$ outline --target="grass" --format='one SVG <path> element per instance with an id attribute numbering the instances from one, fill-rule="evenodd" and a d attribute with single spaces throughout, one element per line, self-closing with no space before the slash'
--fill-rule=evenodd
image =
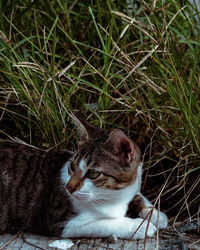
<path id="1" fill-rule="evenodd" d="M 51 147 L 55 146 L 73 148 L 76 136 L 68 114 L 69 110 L 79 110 L 93 123 L 106 129 L 121 128 L 140 145 L 145 163 L 144 180 L 144 192 L 152 199 L 162 200 L 161 204 L 172 216 L 174 221 L 185 216 L 191 218 L 199 214 L 200 188 L 200 121 L 200 58 L 200 16 L 196 5 L 192 6 L 189 1 L 141 1 L 138 5 L 133 1 L 92 1 L 66 1 L 62 0 L 46 1 L 37 0 L 29 1 L 20 0 L 14 1 L 1 2 L 0 9 L 2 14 L 0 18 L 0 91 L 0 128 L 1 138 L 16 138 L 39 147 Z"/>

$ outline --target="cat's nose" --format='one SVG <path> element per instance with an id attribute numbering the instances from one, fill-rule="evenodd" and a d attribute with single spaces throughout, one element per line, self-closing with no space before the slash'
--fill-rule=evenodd
<path id="1" fill-rule="evenodd" d="M 75 190 L 72 186 L 68 185 L 66 185 L 66 187 L 69 193 L 72 194 Z"/>
<path id="2" fill-rule="evenodd" d="M 66 185 L 66 188 L 70 194 L 71 194 L 76 191 L 80 190 L 81 187 L 80 178 L 79 178 L 76 176 L 72 175 L 70 179 Z"/>

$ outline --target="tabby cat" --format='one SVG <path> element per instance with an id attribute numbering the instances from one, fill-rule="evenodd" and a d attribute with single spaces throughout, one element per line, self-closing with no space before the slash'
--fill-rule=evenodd
<path id="1" fill-rule="evenodd" d="M 142 167 L 142 163 L 140 159 L 140 151 L 137 145 L 132 141 L 119 129 L 115 129 L 110 132 L 97 128 L 76 116 L 72 117 L 80 133 L 80 139 L 77 152 L 73 153 L 67 150 L 55 150 L 43 151 L 29 146 L 11 142 L 0 142 L 0 234 L 6 233 L 29 232 L 33 233 L 66 238 L 89 237 L 107 237 L 114 234 L 121 238 L 130 238 L 133 234 L 133 239 L 143 239 L 146 233 L 150 238 L 156 231 L 157 224 L 161 228 L 167 227 L 168 222 L 167 215 L 152 208 L 152 204 L 140 193 Z M 132 216 L 134 212 L 137 212 L 137 218 L 128 218 Z"/>

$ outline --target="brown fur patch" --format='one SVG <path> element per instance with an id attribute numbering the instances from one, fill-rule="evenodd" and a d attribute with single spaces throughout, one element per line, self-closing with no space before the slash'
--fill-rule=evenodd
<path id="1" fill-rule="evenodd" d="M 138 215 L 145 207 L 145 205 L 143 199 L 140 195 L 136 195 L 133 199 L 129 204 L 128 210 L 127 212 L 127 216 L 133 218 L 139 217 L 138 216 Z"/>

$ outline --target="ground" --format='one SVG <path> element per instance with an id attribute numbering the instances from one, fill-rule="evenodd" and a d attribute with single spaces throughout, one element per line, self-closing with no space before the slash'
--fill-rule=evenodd
<path id="1" fill-rule="evenodd" d="M 25 250 L 35 250 L 39 249 L 46 250 L 61 249 L 84 250 L 102 250 L 107 249 L 112 250 L 152 250 L 156 249 L 163 250 L 168 250 L 172 249 L 177 250 L 185 250 L 189 249 L 194 250 L 200 249 L 200 221 L 191 221 L 186 223 L 177 223 L 176 227 L 170 226 L 166 229 L 159 232 L 159 236 L 157 235 L 151 238 L 147 238 L 146 240 L 139 240 L 135 241 L 127 240 L 122 240 L 118 239 L 113 244 L 112 239 L 89 239 L 63 240 L 35 235 L 25 233 L 25 234 L 20 233 L 16 235 L 12 235 L 6 234 L 0 236 L 0 249 Z M 57 246 L 58 248 L 54 247 Z"/>

